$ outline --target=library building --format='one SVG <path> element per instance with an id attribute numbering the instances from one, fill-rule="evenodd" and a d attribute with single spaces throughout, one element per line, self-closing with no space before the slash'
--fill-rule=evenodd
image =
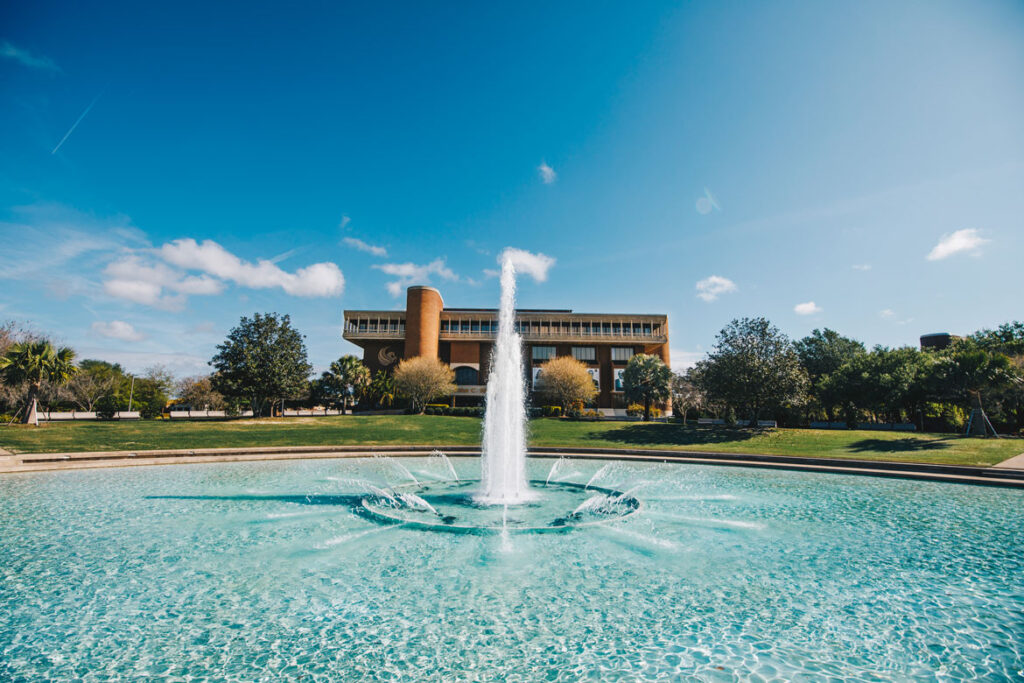
<path id="1" fill-rule="evenodd" d="M 363 360 L 372 372 L 392 369 L 400 360 L 425 355 L 438 358 L 452 367 L 458 389 L 454 397 L 455 405 L 482 405 L 485 396 L 489 362 L 498 324 L 498 309 L 446 308 L 440 292 L 432 287 L 414 286 L 407 289 L 406 311 L 382 310 L 344 311 L 343 338 L 363 348 Z M 529 388 L 533 391 L 542 363 L 559 356 L 572 356 L 586 365 L 599 391 L 595 407 L 609 415 L 622 413 L 626 407 L 622 384 L 622 374 L 630 358 L 637 353 L 655 354 L 669 365 L 667 315 L 653 314 L 577 313 L 568 309 L 517 309 L 516 324 L 524 344 L 524 363 L 527 367 Z"/>

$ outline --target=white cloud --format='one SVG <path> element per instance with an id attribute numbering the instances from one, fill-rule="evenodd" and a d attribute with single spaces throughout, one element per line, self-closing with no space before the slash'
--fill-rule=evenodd
<path id="1" fill-rule="evenodd" d="M 205 240 L 200 244 L 190 237 L 165 244 L 159 249 L 160 256 L 169 263 L 183 268 L 203 271 L 204 273 L 255 289 L 279 287 L 292 296 L 324 297 L 341 295 L 344 287 L 344 277 L 337 265 L 329 262 L 314 264 L 291 273 L 284 271 L 268 260 L 259 259 L 255 265 L 234 255 L 212 240 Z"/>
<path id="2" fill-rule="evenodd" d="M 4 41 L 0 46 L 0 56 L 11 59 L 27 67 L 40 69 L 53 72 L 58 72 L 62 70 L 50 59 L 33 55 L 26 50 L 17 47 L 8 42 Z"/>
<path id="3" fill-rule="evenodd" d="M 211 372 L 208 362 L 210 356 L 202 356 L 178 352 L 153 352 L 133 351 L 95 347 L 81 347 L 79 357 L 100 359 L 120 364 L 130 373 L 144 373 L 148 368 L 158 365 L 166 367 L 175 377 L 182 377 L 199 374 L 207 374 Z"/>
<path id="4" fill-rule="evenodd" d="M 141 304 L 172 311 L 179 311 L 183 309 L 186 301 L 186 295 L 213 295 L 223 291 L 224 285 L 222 281 L 206 276 L 188 276 L 183 272 L 158 262 L 150 262 L 135 254 L 130 254 L 108 265 L 104 271 L 106 278 L 103 284 L 104 290 L 108 295 Z M 174 293 L 165 295 L 165 290 Z"/>
<path id="5" fill-rule="evenodd" d="M 416 284 L 427 284 L 433 274 L 445 280 L 454 281 L 459 279 L 458 275 L 448 268 L 444 260 L 439 258 L 427 264 L 401 263 L 375 264 L 371 267 L 399 279 L 386 284 L 386 289 L 394 297 L 398 297 L 406 287 Z"/>
<path id="6" fill-rule="evenodd" d="M 557 174 L 554 169 L 545 162 L 543 161 L 537 168 L 539 174 L 541 179 L 544 184 L 553 184 L 557 179 Z"/>
<path id="7" fill-rule="evenodd" d="M 941 260 L 960 252 L 977 253 L 981 246 L 991 241 L 982 237 L 977 229 L 961 229 L 950 234 L 944 235 L 936 245 L 929 253 L 926 258 L 931 261 Z"/>
<path id="8" fill-rule="evenodd" d="M 343 229 L 351 222 L 351 218 L 347 215 L 343 215 L 339 226 L 342 230 Z"/>
<path id="9" fill-rule="evenodd" d="M 556 259 L 541 253 L 535 253 L 512 247 L 507 247 L 502 251 L 497 260 L 500 265 L 507 260 L 511 261 L 516 273 L 528 275 L 538 282 L 546 282 L 548 271 L 556 263 Z"/>
<path id="10" fill-rule="evenodd" d="M 93 323 L 91 327 L 92 331 L 101 336 L 124 341 L 140 341 L 146 338 L 146 335 L 138 331 L 130 324 L 119 320 L 115 320 L 108 323 L 99 321 Z"/>
<path id="11" fill-rule="evenodd" d="M 360 239 L 351 237 L 343 237 L 343 243 L 358 250 L 380 257 L 387 257 L 387 253 L 386 248 L 369 244 Z"/>
<path id="12" fill-rule="evenodd" d="M 891 309 L 882 309 L 879 314 L 881 318 L 887 319 L 891 319 L 896 317 L 896 313 Z"/>
<path id="13" fill-rule="evenodd" d="M 720 295 L 733 292 L 738 291 L 737 285 L 732 281 L 727 278 L 716 275 L 712 275 L 696 283 L 697 296 L 706 302 L 711 302 L 716 300 Z"/>
<path id="14" fill-rule="evenodd" d="M 823 309 L 814 302 L 812 301 L 797 304 L 794 308 L 795 313 L 799 315 L 811 315 L 821 313 Z"/>
<path id="15" fill-rule="evenodd" d="M 705 358 L 706 353 L 702 351 L 688 351 L 680 349 L 670 349 L 670 359 L 672 371 L 681 372 L 695 366 L 697 362 Z"/>
<path id="16" fill-rule="evenodd" d="M 860 271 L 870 271 L 873 267 L 869 264 L 856 264 L 852 266 L 852 269 Z"/>

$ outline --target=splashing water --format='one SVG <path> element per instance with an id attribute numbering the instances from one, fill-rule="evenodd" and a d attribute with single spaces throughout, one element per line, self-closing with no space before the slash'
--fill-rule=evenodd
<path id="1" fill-rule="evenodd" d="M 397 471 L 403 476 L 409 479 L 414 483 L 418 485 L 420 482 L 412 473 L 409 469 L 392 457 L 386 456 L 376 456 L 374 457 L 390 466 Z"/>
<path id="2" fill-rule="evenodd" d="M 585 485 L 585 489 L 589 489 L 590 486 L 597 480 L 605 474 L 608 470 L 612 468 L 613 463 L 608 463 L 596 471 L 591 477 Z"/>
<path id="3" fill-rule="evenodd" d="M 560 458 L 555 461 L 550 469 L 544 484 L 546 485 L 550 484 L 551 480 L 560 470 L 562 466 L 565 462 L 565 458 Z"/>
<path id="4" fill-rule="evenodd" d="M 515 329 L 515 269 L 511 259 L 507 258 L 502 262 L 501 281 L 501 299 L 499 313 L 499 329 L 491 361 L 491 370 L 487 385 L 482 456 L 482 490 L 476 499 L 485 504 L 518 504 L 532 498 L 526 478 L 526 431 L 525 396 L 521 340 Z"/>
<path id="5" fill-rule="evenodd" d="M 397 495 L 401 502 L 409 507 L 424 509 L 435 515 L 438 514 L 436 510 L 431 504 L 421 497 L 410 492 L 398 492 Z"/>
<path id="6" fill-rule="evenodd" d="M 452 462 L 445 453 L 439 450 L 436 450 L 431 453 L 431 458 L 439 458 L 445 465 L 452 481 L 459 482 L 460 480 Z"/>

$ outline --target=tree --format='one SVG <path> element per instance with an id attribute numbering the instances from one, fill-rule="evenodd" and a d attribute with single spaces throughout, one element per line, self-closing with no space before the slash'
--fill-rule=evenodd
<path id="1" fill-rule="evenodd" d="M 384 370 L 379 370 L 374 374 L 365 396 L 373 402 L 374 406 L 378 406 L 384 408 L 388 408 L 392 406 L 397 396 L 398 391 L 393 377 Z"/>
<path id="2" fill-rule="evenodd" d="M 681 416 L 685 426 L 688 409 L 693 408 L 699 411 L 705 402 L 705 396 L 692 372 L 688 370 L 687 374 L 673 373 L 671 378 L 670 389 L 673 406 L 677 415 Z"/>
<path id="3" fill-rule="evenodd" d="M 178 382 L 176 388 L 177 397 L 181 404 L 186 405 L 193 410 L 222 410 L 225 406 L 225 397 L 214 389 L 212 379 L 208 374 L 184 378 Z"/>
<path id="4" fill-rule="evenodd" d="M 401 361 L 394 372 L 394 382 L 398 392 L 410 399 L 412 411 L 418 414 L 423 412 L 427 403 L 434 399 L 452 394 L 456 391 L 454 370 L 438 359 L 422 356 L 413 358 Z"/>
<path id="5" fill-rule="evenodd" d="M 350 400 L 357 400 L 365 394 L 371 382 L 370 370 L 354 355 L 346 355 L 331 363 L 328 371 L 322 373 L 317 389 L 319 397 L 336 400 L 340 399 L 343 409 L 348 408 Z"/>
<path id="6" fill-rule="evenodd" d="M 97 401 L 104 396 L 112 394 L 115 387 L 114 377 L 108 376 L 104 377 L 87 371 L 80 365 L 79 370 L 69 382 L 67 386 L 72 399 L 79 409 L 86 411 L 93 411 Z"/>
<path id="7" fill-rule="evenodd" d="M 142 417 L 147 419 L 159 417 L 167 406 L 169 399 L 169 395 L 175 384 L 174 379 L 170 372 L 162 366 L 154 366 L 147 369 L 144 375 L 136 378 L 134 386 L 134 396 L 132 402 Z"/>
<path id="8" fill-rule="evenodd" d="M 1024 356 L 1024 322 L 1014 321 L 1000 326 L 994 330 L 984 329 L 969 336 L 967 340 L 975 342 L 981 347 L 990 351 L 1002 353 L 1010 357 L 1019 356 Z"/>
<path id="9" fill-rule="evenodd" d="M 227 339 L 217 347 L 218 352 L 209 363 L 217 370 L 212 379 L 212 387 L 226 397 L 242 399 L 250 403 L 254 418 L 262 416 L 264 409 L 275 401 L 300 396 L 305 390 L 311 369 L 302 335 L 292 327 L 289 315 L 279 316 L 275 313 L 261 314 L 257 313 L 252 318 L 242 317 L 239 324 L 229 332 Z"/>
<path id="10" fill-rule="evenodd" d="M 807 378 L 790 340 L 765 318 L 744 318 L 734 320 L 717 335 L 715 348 L 708 358 L 697 364 L 697 375 L 700 379 L 700 386 L 710 400 L 720 400 L 738 411 L 749 416 L 750 426 L 756 426 L 761 411 L 798 403 L 804 398 Z"/>
<path id="11" fill-rule="evenodd" d="M 14 385 L 27 383 L 29 387 L 23 423 L 38 425 L 37 401 L 43 382 L 49 382 L 57 386 L 65 385 L 78 369 L 74 364 L 74 351 L 66 346 L 56 350 L 49 341 L 31 341 L 12 344 L 0 359 L 0 374 L 5 384 Z"/>
<path id="12" fill-rule="evenodd" d="M 623 373 L 623 382 L 625 395 L 628 401 L 642 402 L 644 407 L 643 421 L 650 421 L 650 411 L 652 403 L 664 401 L 669 398 L 672 374 L 669 368 L 659 357 L 648 354 L 635 354 L 629 361 Z"/>
<path id="13" fill-rule="evenodd" d="M 982 397 L 985 392 L 997 390 L 1021 379 L 1014 373 L 1014 366 L 1006 355 L 985 350 L 972 340 L 965 340 L 956 344 L 939 362 L 938 372 L 941 385 L 947 396 L 955 400 L 967 400 L 971 402 L 972 411 L 968 435 L 986 436 L 990 430 L 994 433 L 983 407 Z"/>
<path id="14" fill-rule="evenodd" d="M 586 366 L 578 360 L 569 356 L 552 358 L 542 365 L 538 379 L 539 393 L 552 403 L 560 406 L 564 416 L 572 406 L 581 403 L 589 403 L 597 395 L 598 390 Z"/>
<path id="15" fill-rule="evenodd" d="M 810 335 L 798 341 L 794 342 L 793 346 L 808 377 L 809 382 L 808 391 L 823 411 L 828 421 L 833 421 L 837 406 L 842 403 L 842 396 L 830 390 L 837 385 L 829 379 L 846 363 L 866 352 L 863 343 L 843 336 L 832 330 L 827 328 L 823 330 L 815 329 Z"/>

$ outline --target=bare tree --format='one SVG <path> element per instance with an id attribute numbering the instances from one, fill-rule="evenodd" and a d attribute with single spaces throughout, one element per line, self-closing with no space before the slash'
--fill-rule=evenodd
<path id="1" fill-rule="evenodd" d="M 561 406 L 563 415 L 567 413 L 573 405 L 589 403 L 597 395 L 598 391 L 591 376 L 583 363 L 569 356 L 565 356 L 552 359 L 543 364 L 537 380 L 539 391 L 546 399 L 557 405 Z"/>
<path id="2" fill-rule="evenodd" d="M 399 392 L 410 399 L 413 412 L 418 414 L 423 412 L 427 403 L 433 399 L 454 394 L 456 387 L 454 383 L 454 371 L 446 364 L 435 358 L 420 356 L 401 362 L 394 372 L 395 385 Z"/>
<path id="3" fill-rule="evenodd" d="M 99 399 L 113 391 L 115 386 L 115 379 L 112 375 L 102 376 L 86 371 L 82 371 L 75 375 L 67 385 L 67 390 L 72 401 L 82 410 L 88 412 L 93 411 L 96 403 Z"/>

